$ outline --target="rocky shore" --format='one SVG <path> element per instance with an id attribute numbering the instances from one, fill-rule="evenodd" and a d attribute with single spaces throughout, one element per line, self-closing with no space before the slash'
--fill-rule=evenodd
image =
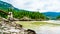
<path id="1" fill-rule="evenodd" d="M 14 22 L 5 21 L 1 21 L 0 26 L 0 30 L 1 34 L 35 34 L 37 33 L 33 30 L 29 29 L 24 29 L 22 25 L 20 24 L 18 24 Z"/>
<path id="2" fill-rule="evenodd" d="M 15 22 L 17 20 L 13 18 L 13 16 L 12 12 L 9 12 L 8 14 L 8 18 L 7 19 L 5 18 L 0 17 L 0 34 L 35 34 L 37 33 L 33 30 L 29 29 L 24 29 L 23 26 L 24 25 L 18 24 Z"/>

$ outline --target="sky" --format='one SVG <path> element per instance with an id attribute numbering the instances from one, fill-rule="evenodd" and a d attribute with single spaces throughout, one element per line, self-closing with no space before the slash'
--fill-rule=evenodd
<path id="1" fill-rule="evenodd" d="M 7 2 L 11 4 L 15 7 L 21 9 L 32 11 L 36 11 L 43 12 L 60 12 L 60 0 L 3 0 L 1 1 Z"/>

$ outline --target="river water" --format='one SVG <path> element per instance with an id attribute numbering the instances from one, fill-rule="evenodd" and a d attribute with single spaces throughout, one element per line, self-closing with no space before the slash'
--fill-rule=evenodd
<path id="1" fill-rule="evenodd" d="M 60 21 L 56 20 L 49 20 L 47 21 L 37 21 L 37 22 L 47 22 L 48 24 L 41 25 L 40 23 L 40 25 L 36 27 L 34 26 L 35 27 L 31 27 L 29 28 L 35 30 L 37 34 L 60 34 L 60 25 L 53 25 L 56 24 L 60 24 Z M 28 24 L 30 25 L 26 24 L 26 22 L 23 24 L 30 26 L 28 25 L 32 26 L 34 25 Z M 36 21 L 29 21 L 32 22 L 30 23 L 36 22 Z M 49 24 L 49 23 L 53 23 L 54 24 Z M 28 20 L 27 23 L 29 22 Z"/>
<path id="2" fill-rule="evenodd" d="M 53 26 L 43 25 L 45 26 L 40 26 L 40 27 L 36 29 L 37 34 L 60 34 L 60 26 Z"/>
<path id="3" fill-rule="evenodd" d="M 47 24 L 47 25 L 43 25 L 35 29 L 36 33 L 39 34 L 60 34 L 60 26 L 55 25 L 57 26 L 52 25 L 54 26 Z M 47 23 L 51 22 L 50 23 L 60 24 L 60 21 L 45 21 L 43 22 L 49 22 Z"/>

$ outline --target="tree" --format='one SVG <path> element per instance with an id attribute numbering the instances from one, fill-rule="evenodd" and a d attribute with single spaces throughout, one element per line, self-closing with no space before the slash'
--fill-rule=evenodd
<path id="1" fill-rule="evenodd" d="M 55 18 L 58 19 L 59 19 L 60 21 L 60 15 Z"/>
<path id="2" fill-rule="evenodd" d="M 24 17 L 25 16 L 30 18 L 33 19 L 37 20 L 37 19 L 41 20 L 40 19 L 46 20 L 47 18 L 45 15 L 39 12 L 28 11 L 24 10 L 20 10 L 18 11 L 14 9 L 10 8 L 9 7 L 8 11 L 4 11 L 7 12 L 13 12 L 13 17 L 16 18 L 20 19 Z M 7 14 L 6 17 L 4 13 L 3 16 L 1 12 L 0 15 L 6 18 Z"/>

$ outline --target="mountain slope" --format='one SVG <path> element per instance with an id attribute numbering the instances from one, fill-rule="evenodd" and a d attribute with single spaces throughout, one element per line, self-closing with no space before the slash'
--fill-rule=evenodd
<path id="1" fill-rule="evenodd" d="M 14 7 L 10 4 L 2 1 L 0 1 L 0 10 L 9 10 L 7 9 L 11 8 L 15 10 L 20 10 Z"/>
<path id="2" fill-rule="evenodd" d="M 39 20 L 46 20 L 46 16 L 41 13 L 37 12 L 29 11 L 25 10 L 21 10 L 20 8 L 20 10 L 14 7 L 10 4 L 2 1 L 0 1 L 0 10 L 2 10 L 6 12 L 10 12 L 10 10 L 13 14 L 14 18 L 16 18 L 20 19 L 24 17 L 28 17 L 32 19 Z M 6 15 L 0 12 L 0 15 L 5 18 L 7 18 L 7 15 L 5 16 Z M 19 11 L 18 12 L 18 10 L 19 10 Z"/>
<path id="3" fill-rule="evenodd" d="M 46 12 L 44 13 L 43 14 L 53 19 L 60 15 L 60 12 Z"/>
<path id="4" fill-rule="evenodd" d="M 46 12 L 44 13 L 46 16 L 55 17 L 57 16 L 60 15 L 60 13 L 56 12 Z"/>

